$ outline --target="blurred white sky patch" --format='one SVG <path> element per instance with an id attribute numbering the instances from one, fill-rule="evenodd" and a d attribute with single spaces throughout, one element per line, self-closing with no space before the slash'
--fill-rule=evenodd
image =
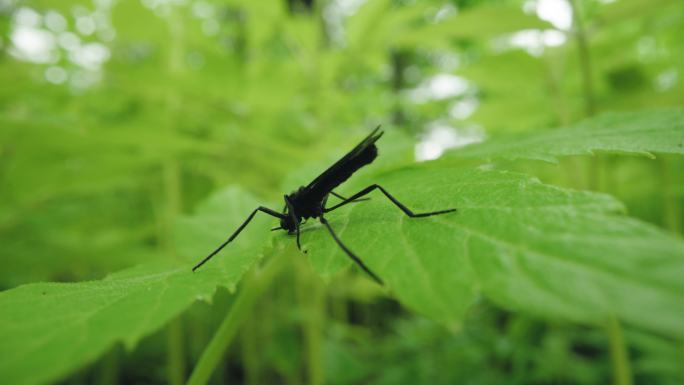
<path id="1" fill-rule="evenodd" d="M 59 60 L 59 52 L 54 34 L 49 31 L 42 28 L 42 16 L 31 8 L 23 7 L 14 12 L 12 23 L 12 30 L 10 37 L 12 45 L 9 51 L 11 55 L 19 59 L 36 63 L 53 63 Z"/>
<path id="2" fill-rule="evenodd" d="M 62 32 L 66 30 L 68 26 L 66 18 L 59 13 L 54 11 L 48 11 L 44 17 L 44 22 L 46 27 L 50 30 L 57 33 Z"/>
<path id="3" fill-rule="evenodd" d="M 71 51 L 76 49 L 80 46 L 81 42 L 80 38 L 75 34 L 71 32 L 63 32 L 58 35 L 58 42 L 61 47 L 67 51 Z"/>
<path id="4" fill-rule="evenodd" d="M 5 11 L 3 10 L 9 9 L 13 6 L 16 1 L 17 0 L 0 0 L 0 11 Z"/>
<path id="5" fill-rule="evenodd" d="M 662 72 L 656 77 L 655 82 L 655 87 L 659 92 L 664 92 L 672 88 L 677 84 L 678 80 L 679 74 L 676 68 L 671 68 Z"/>
<path id="6" fill-rule="evenodd" d="M 640 38 L 637 42 L 636 48 L 639 61 L 646 63 L 655 60 L 661 53 L 658 49 L 657 41 L 655 37 L 646 35 Z"/>
<path id="7" fill-rule="evenodd" d="M 45 79 L 54 84 L 62 84 L 68 80 L 68 74 L 66 70 L 61 67 L 57 66 L 49 66 L 45 71 Z"/>
<path id="8" fill-rule="evenodd" d="M 33 9 L 26 7 L 22 7 L 15 11 L 13 18 L 13 23 L 23 26 L 28 27 L 40 27 L 41 23 L 41 15 Z"/>
<path id="9" fill-rule="evenodd" d="M 451 105 L 449 110 L 449 114 L 452 118 L 462 120 L 466 119 L 472 115 L 479 105 L 478 99 L 474 97 L 467 97 L 463 99 L 458 101 Z"/>
<path id="10" fill-rule="evenodd" d="M 29 27 L 19 26 L 12 32 L 11 39 L 13 45 L 9 51 L 11 55 L 23 60 L 38 63 L 52 63 L 59 60 L 59 54 L 55 47 L 56 47 L 54 35 L 46 31 L 37 28 Z"/>
<path id="11" fill-rule="evenodd" d="M 356 13 L 361 6 L 367 1 L 365 0 L 334 0 L 330 2 L 335 6 L 337 10 L 345 16 L 350 16 Z"/>
<path id="12" fill-rule="evenodd" d="M 565 33 L 558 30 L 524 30 L 515 33 L 506 38 L 503 43 L 499 42 L 500 46 L 505 50 L 508 45 L 524 49 L 533 56 L 538 56 L 542 55 L 546 47 L 556 47 L 565 44 L 567 40 Z"/>
<path id="13" fill-rule="evenodd" d="M 85 44 L 79 47 L 79 49 L 74 50 L 70 53 L 69 57 L 72 62 L 84 68 L 94 71 L 99 70 L 104 63 L 109 59 L 110 55 L 109 49 L 101 43 L 94 42 Z"/>
<path id="14" fill-rule="evenodd" d="M 218 21 L 214 19 L 207 19 L 202 22 L 202 30 L 205 35 L 209 36 L 213 36 L 217 35 L 220 31 L 220 25 Z"/>
<path id="15" fill-rule="evenodd" d="M 90 16 L 79 16 L 76 20 L 76 27 L 79 33 L 86 36 L 93 34 L 96 30 L 96 26 L 94 18 Z"/>
<path id="16" fill-rule="evenodd" d="M 531 13 L 535 14 L 542 20 L 549 22 L 555 29 L 540 30 L 536 29 L 525 30 L 519 31 L 508 36 L 493 41 L 493 48 L 499 51 L 505 51 L 514 47 L 526 50 L 530 55 L 537 56 L 541 56 L 544 52 L 545 48 L 561 46 L 567 42 L 567 32 L 571 29 L 573 21 L 572 8 L 567 0 L 527 0 L 523 6 L 523 10 L 527 13 Z"/>
<path id="17" fill-rule="evenodd" d="M 461 59 L 458 54 L 454 52 L 440 51 L 436 51 L 432 52 L 428 52 L 427 54 L 430 59 L 436 67 L 445 72 L 451 72 L 455 70 L 459 67 L 461 63 Z"/>
<path id="18" fill-rule="evenodd" d="M 190 0 L 141 0 L 142 4 L 148 8 L 153 10 L 157 10 L 164 9 L 168 10 L 168 6 L 182 5 L 188 3 Z"/>
<path id="19" fill-rule="evenodd" d="M 194 15 L 198 18 L 203 19 L 213 18 L 215 15 L 215 9 L 213 5 L 205 1 L 197 1 L 192 4 L 192 11 Z"/>
<path id="20" fill-rule="evenodd" d="M 217 10 L 215 5 L 205 1 L 194 1 L 191 8 L 193 14 L 197 19 L 202 20 L 201 27 L 203 33 L 207 36 L 214 36 L 218 35 L 221 29 L 221 25 L 217 19 Z"/>
<path id="21" fill-rule="evenodd" d="M 457 13 L 457 9 L 453 4 L 449 3 L 440 8 L 435 15 L 433 22 L 439 22 L 444 20 L 449 17 L 454 15 Z"/>
<path id="22" fill-rule="evenodd" d="M 536 13 L 540 19 L 547 21 L 554 25 L 555 28 L 566 31 L 570 29 L 572 25 L 572 10 L 568 0 L 535 0 L 536 5 L 535 9 Z"/>
<path id="23" fill-rule="evenodd" d="M 355 14 L 358 10 L 367 0 L 329 0 L 323 10 L 322 14 L 328 28 L 328 32 L 332 41 L 343 46 L 345 43 L 345 30 L 344 23 L 347 18 Z"/>
<path id="24" fill-rule="evenodd" d="M 460 128 L 455 128 L 443 122 L 433 122 L 428 128 L 422 139 L 415 147 L 415 157 L 417 161 L 425 161 L 439 158 L 447 149 L 462 147 L 474 143 L 481 142 L 484 138 L 484 133 L 479 127 L 473 126 L 468 126 Z"/>
<path id="25" fill-rule="evenodd" d="M 427 79 L 415 88 L 408 91 L 409 98 L 416 103 L 421 103 L 433 100 L 440 100 L 463 95 L 469 88 L 469 83 L 465 78 L 451 74 L 444 73 L 433 76 Z"/>
<path id="26" fill-rule="evenodd" d="M 45 80 L 54 84 L 62 84 L 71 78 L 74 87 L 85 87 L 100 79 L 102 66 L 110 59 L 110 49 L 102 42 L 113 39 L 115 33 L 110 21 L 110 8 L 114 2 L 110 0 L 94 0 L 95 9 L 90 10 L 82 6 L 74 7 L 71 15 L 65 15 L 53 10 L 47 11 L 42 14 L 29 7 L 21 7 L 12 14 L 9 53 L 17 59 L 38 64 L 51 64 L 44 71 Z M 69 18 L 73 21 L 74 30 L 69 30 Z M 101 41 L 92 39 L 96 32 Z M 81 39 L 87 35 L 89 42 L 85 43 Z M 85 71 L 92 74 L 81 73 Z"/>

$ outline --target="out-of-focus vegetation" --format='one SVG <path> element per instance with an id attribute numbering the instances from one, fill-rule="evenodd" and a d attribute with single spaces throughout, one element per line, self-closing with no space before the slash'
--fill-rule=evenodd
<path id="1" fill-rule="evenodd" d="M 684 382 L 684 160 L 684 4 L 679 0 L 287 0 L 0 0 L 0 289 L 0 382 L 12 384 L 83 383 L 114 384 L 248 383 L 321 384 L 678 384 Z M 319 225 L 307 224 L 301 238 L 307 255 L 297 251 L 292 237 L 268 231 L 274 221 L 259 216 L 237 241 L 194 275 L 189 268 L 216 246 L 260 203 L 279 210 L 283 196 L 327 167 L 379 123 L 388 131 L 379 143 L 381 157 L 338 190 L 346 195 L 377 181 L 416 211 L 458 207 L 458 215 L 411 221 L 379 195 L 329 215 L 342 238 L 388 283 L 382 288 L 354 268 Z"/>

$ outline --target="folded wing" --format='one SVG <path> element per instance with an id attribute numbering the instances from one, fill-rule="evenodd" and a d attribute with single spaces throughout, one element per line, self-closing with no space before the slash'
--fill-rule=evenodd
<path id="1" fill-rule="evenodd" d="M 375 142 L 382 136 L 384 132 L 380 130 L 380 126 L 378 126 L 352 150 L 321 174 L 308 185 L 306 187 L 308 199 L 321 199 L 331 191 L 351 177 L 357 170 L 370 163 L 377 157 L 378 151 Z"/>

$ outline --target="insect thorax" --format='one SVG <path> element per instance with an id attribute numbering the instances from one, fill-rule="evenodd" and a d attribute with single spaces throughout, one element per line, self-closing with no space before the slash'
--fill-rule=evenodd
<path id="1" fill-rule="evenodd" d="M 322 202 L 318 199 L 313 199 L 306 193 L 308 192 L 304 187 L 300 187 L 298 190 L 288 195 L 287 198 L 290 201 L 296 216 L 305 219 L 305 218 L 318 217 L 322 214 Z"/>

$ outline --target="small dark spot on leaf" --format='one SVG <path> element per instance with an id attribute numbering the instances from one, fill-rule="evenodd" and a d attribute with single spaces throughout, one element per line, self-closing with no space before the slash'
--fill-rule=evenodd
<path id="1" fill-rule="evenodd" d="M 43 290 L 42 295 L 46 295 L 46 292 L 44 291 Z"/>

